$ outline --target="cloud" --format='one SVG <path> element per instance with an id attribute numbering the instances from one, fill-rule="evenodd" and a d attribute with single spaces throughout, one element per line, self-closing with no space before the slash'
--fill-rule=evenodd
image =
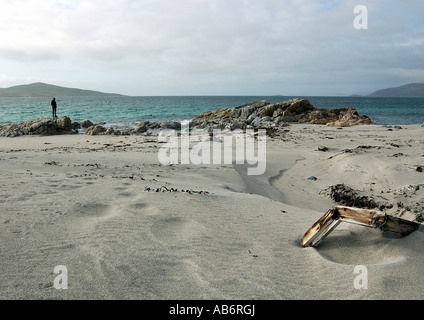
<path id="1" fill-rule="evenodd" d="M 122 85 L 136 87 L 131 81 L 155 94 L 195 90 L 213 94 L 245 94 L 254 89 L 269 94 L 297 92 L 302 89 L 317 94 L 336 93 L 355 85 L 360 90 L 361 75 L 385 74 L 390 67 L 392 79 L 397 79 L 392 70 L 414 69 L 414 80 L 424 69 L 422 60 L 423 46 L 423 25 L 421 13 L 424 9 L 422 0 L 409 0 L 401 2 L 393 0 L 363 1 L 369 10 L 369 29 L 358 31 L 353 26 L 353 9 L 358 3 L 352 0 L 317 1 L 313 0 L 216 0 L 212 1 L 200 0 L 89 0 L 36 1 L 32 0 L 13 0 L 0 3 L 0 17 L 4 29 L 0 31 L 0 59 L 24 64 L 35 72 L 52 68 L 74 70 L 66 75 L 76 83 L 80 75 L 105 83 L 105 75 L 110 75 L 109 85 L 118 76 Z M 404 80 L 406 72 L 399 72 L 399 77 Z M 52 71 L 48 76 L 55 77 Z"/>
<path id="2" fill-rule="evenodd" d="M 12 86 L 18 83 L 26 83 L 35 82 L 39 80 L 29 77 L 19 77 L 11 76 L 6 73 L 1 73 L 0 76 L 0 80 L 1 86 L 2 88 Z"/>

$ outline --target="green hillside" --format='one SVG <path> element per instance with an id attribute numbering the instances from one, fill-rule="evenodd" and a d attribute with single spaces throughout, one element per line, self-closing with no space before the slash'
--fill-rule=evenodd
<path id="1" fill-rule="evenodd" d="M 424 97 L 424 84 L 420 83 L 411 83 L 413 84 L 409 84 L 397 87 L 384 89 L 377 91 L 368 96 L 379 97 Z"/>
<path id="2" fill-rule="evenodd" d="M 63 87 L 38 82 L 33 84 L 20 85 L 7 88 L 0 88 L 0 97 L 58 97 L 81 96 L 122 96 L 114 93 L 105 93 L 97 91 Z"/>

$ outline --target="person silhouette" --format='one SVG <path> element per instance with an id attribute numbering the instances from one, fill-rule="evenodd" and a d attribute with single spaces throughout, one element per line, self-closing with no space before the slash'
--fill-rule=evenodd
<path id="1" fill-rule="evenodd" d="M 51 102 L 52 110 L 52 117 L 55 118 L 57 117 L 56 111 L 57 107 L 57 104 L 55 100 L 55 97 L 54 97 Z"/>

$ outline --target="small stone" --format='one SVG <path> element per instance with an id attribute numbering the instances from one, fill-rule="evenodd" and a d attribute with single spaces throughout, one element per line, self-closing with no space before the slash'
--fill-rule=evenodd
<path id="1" fill-rule="evenodd" d="M 307 179 L 310 180 L 315 181 L 318 179 L 314 176 L 311 176 Z"/>

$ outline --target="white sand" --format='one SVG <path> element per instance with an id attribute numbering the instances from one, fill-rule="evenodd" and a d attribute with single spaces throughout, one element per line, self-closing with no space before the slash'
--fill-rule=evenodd
<path id="1" fill-rule="evenodd" d="M 338 182 L 392 200 L 398 196 L 392 191 L 410 184 L 424 184 L 424 174 L 415 170 L 417 165 L 424 165 L 424 129 L 419 126 L 405 126 L 400 130 L 377 126 L 362 126 L 340 129 L 322 126 L 290 125 L 283 139 L 267 140 L 267 170 L 263 176 L 246 176 L 242 165 L 160 165 L 157 154 L 159 146 L 152 137 L 131 136 L 127 137 L 73 135 L 65 136 L 0 138 L 0 299 L 423 299 L 424 234 L 417 232 L 403 238 L 394 237 L 379 230 L 343 223 L 317 248 L 302 248 L 299 243 L 305 231 L 335 203 L 318 192 Z M 68 290 L 59 290 L 54 287 L 56 275 L 53 271 L 57 265 L 66 266 L 68 273 Z M 356 289 L 354 267 L 363 264 L 368 270 L 368 289 Z M 405 203 L 424 199 L 422 187 L 412 197 L 402 199 Z M 376 146 L 353 153 L 342 152 L 363 145 Z M 153 192 L 162 186 L 177 189 L 177 192 Z M 210 192 L 205 194 L 180 192 L 187 189 Z M 321 144 L 330 148 L 327 152 L 316 151 Z M 403 217 L 414 219 L 414 214 L 406 213 Z M 317 177 L 316 181 L 307 180 L 311 176 Z"/>

